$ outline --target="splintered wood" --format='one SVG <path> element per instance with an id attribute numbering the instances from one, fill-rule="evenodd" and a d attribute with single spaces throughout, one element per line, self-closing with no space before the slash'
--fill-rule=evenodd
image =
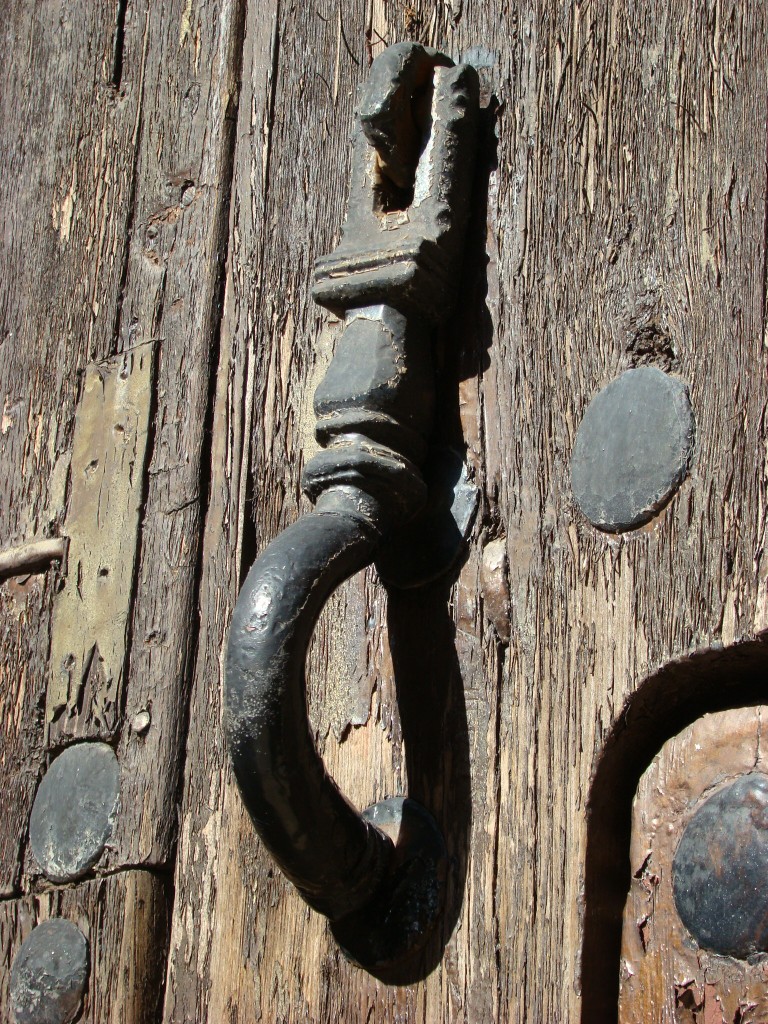
<path id="1" fill-rule="evenodd" d="M 211 362 L 215 365 L 229 209 L 228 199 L 244 10 L 242 0 L 226 0 L 212 8 L 183 0 L 30 6 L 13 0 L 4 4 L 0 40 L 0 253 L 0 549 L 16 552 L 35 539 L 63 536 L 68 513 L 76 525 L 65 617 L 51 627 L 59 565 L 44 574 L 0 580 L 0 767 L 5 801 L 0 839 L 1 949 L 0 1018 L 11 1020 L 7 987 L 10 966 L 32 926 L 50 915 L 72 920 L 91 941 L 91 970 L 83 1021 L 149 1024 L 161 1013 L 186 726 L 189 676 L 197 645 L 196 604 L 209 457 Z M 40 778 L 59 745 L 109 735 L 121 766 L 121 793 L 113 834 L 90 879 L 56 886 L 35 874 L 28 841 L 29 814 Z M 77 593 L 77 562 L 85 591 Z"/>

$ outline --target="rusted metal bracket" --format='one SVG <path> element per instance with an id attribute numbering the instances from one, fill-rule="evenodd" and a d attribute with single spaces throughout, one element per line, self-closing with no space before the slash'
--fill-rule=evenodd
<path id="1" fill-rule="evenodd" d="M 372 970 L 403 960 L 422 944 L 441 910 L 444 845 L 433 819 L 411 800 L 383 801 L 361 815 L 341 794 L 317 754 L 308 722 L 304 673 L 307 648 L 319 613 L 332 592 L 348 577 L 371 563 L 388 537 L 424 507 L 428 489 L 421 471 L 433 422 L 432 330 L 448 317 L 457 294 L 474 167 L 479 106 L 476 71 L 424 46 L 401 43 L 377 57 L 360 100 L 348 213 L 341 245 L 316 263 L 313 298 L 343 318 L 344 330 L 327 373 L 316 394 L 317 436 L 324 448 L 307 463 L 302 484 L 317 507 L 276 538 L 251 567 L 233 614 L 226 665 L 225 727 L 236 778 L 256 830 L 286 876 L 310 905 L 330 918 L 338 940 L 351 958 Z"/>

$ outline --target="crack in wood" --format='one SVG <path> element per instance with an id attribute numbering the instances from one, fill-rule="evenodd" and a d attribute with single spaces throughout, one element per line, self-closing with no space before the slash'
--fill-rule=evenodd
<path id="1" fill-rule="evenodd" d="M 117 0 L 115 24 L 113 42 L 113 50 L 112 69 L 110 83 L 116 91 L 120 89 L 122 79 L 125 38 L 125 20 L 128 0 Z"/>

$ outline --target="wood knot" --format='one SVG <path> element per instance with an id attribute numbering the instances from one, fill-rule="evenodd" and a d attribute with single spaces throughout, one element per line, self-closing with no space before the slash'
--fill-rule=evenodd
<path id="1" fill-rule="evenodd" d="M 638 325 L 628 331 L 628 338 L 625 351 L 628 357 L 629 368 L 652 365 L 666 372 L 672 371 L 677 359 L 676 354 L 669 333 L 655 319 Z"/>

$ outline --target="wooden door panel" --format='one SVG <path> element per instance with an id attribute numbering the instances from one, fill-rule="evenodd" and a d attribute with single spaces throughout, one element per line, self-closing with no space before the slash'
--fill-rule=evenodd
<path id="1" fill-rule="evenodd" d="M 134 155 L 132 130 L 140 103 L 133 76 L 138 77 L 140 40 L 130 28 L 125 36 L 124 91 L 118 103 L 111 83 L 115 12 L 109 4 L 94 4 L 69 11 L 63 18 L 50 4 L 31 9 L 15 3 L 3 15 L 0 102 L 2 179 L 2 283 L 0 342 L 0 463 L 4 469 L 0 506 L 0 545 L 4 550 L 59 533 L 65 512 L 69 451 L 79 386 L 78 373 L 89 359 L 102 358 L 111 351 L 114 317 L 127 250 L 128 206 Z M 3 585 L 0 672 L 3 766 L 9 797 L 5 826 L 0 832 L 0 893 L 18 895 L 27 821 L 44 757 L 44 723 L 37 709 L 46 692 L 48 636 L 52 582 L 24 575 Z"/>
<path id="2" fill-rule="evenodd" d="M 67 524 L 77 518 L 77 488 L 72 485 L 75 414 L 86 376 L 113 373 L 118 391 L 131 390 L 120 360 L 149 360 L 152 385 L 140 391 L 148 465 L 124 452 L 139 521 L 119 539 L 134 550 L 116 584 L 125 664 L 109 665 L 111 677 L 77 680 L 67 729 L 60 728 L 58 695 L 46 703 L 46 693 L 58 670 L 49 663 L 51 637 L 50 609 L 59 578 L 55 572 L 3 580 L 2 589 L 3 783 L 10 800 L 0 837 L 3 907 L 2 960 L 10 967 L 31 927 L 50 916 L 74 921 L 89 941 L 92 973 L 83 1019 L 141 1022 L 157 1019 L 166 959 L 171 889 L 169 876 L 177 838 L 176 804 L 186 724 L 185 698 L 196 641 L 194 611 L 203 513 L 211 354 L 215 347 L 228 213 L 228 182 L 242 7 L 233 3 L 191 13 L 185 4 L 122 3 L 11 5 L 3 13 L 2 147 L 6 172 L 0 185 L 0 217 L 4 226 L 0 315 L 3 499 L 0 509 L 0 543 L 4 549 L 46 536 L 67 536 Z M 111 838 L 87 879 L 49 883 L 30 853 L 27 822 L 42 771 L 65 744 L 98 737 L 114 743 L 120 764 L 121 793 Z M 109 413 L 88 423 L 88 430 L 123 458 L 120 438 L 130 427 Z M 83 532 L 74 530 L 69 550 L 70 587 L 86 561 L 79 547 Z M 89 526 L 106 549 L 117 518 L 95 514 Z M 11 1018 L 6 970 L 0 995 L 3 1017 Z M 94 706 L 111 708 L 108 729 L 91 713 Z M 140 711 L 150 720 L 133 727 Z M 109 608 L 94 609 L 108 622 Z M 100 638 L 84 636 L 85 649 Z"/>
<path id="3" fill-rule="evenodd" d="M 146 866 L 172 905 L 169 947 L 156 924 L 166 966 L 163 1021 L 600 1021 L 618 1013 L 618 943 L 583 945 L 594 925 L 620 931 L 621 912 L 605 894 L 631 882 L 622 842 L 607 842 L 594 859 L 596 788 L 627 790 L 625 817 L 638 775 L 665 739 L 666 668 L 692 653 L 752 641 L 768 628 L 764 557 L 765 465 L 766 68 L 768 29 L 763 5 L 598 2 L 485 4 L 356 0 L 310 4 L 122 0 L 119 5 L 74 6 L 60 27 L 53 7 L 31 13 L 18 3 L 4 26 L 3 137 L 10 153 L 0 201 L 10 253 L 0 306 L 0 450 L 8 467 L 2 543 L 16 544 L 66 523 L 66 478 L 80 375 L 88 362 L 150 344 L 156 360 L 125 677 L 115 734 L 124 787 L 109 864 L 116 880 Z M 232 783 L 220 730 L 222 662 L 229 616 L 243 572 L 266 543 L 301 511 L 300 469 L 313 448 L 312 394 L 329 361 L 340 326 L 308 298 L 312 263 L 338 240 L 346 198 L 355 90 L 384 44 L 414 38 L 478 66 L 486 123 L 462 293 L 454 322 L 439 340 L 439 435 L 462 449 L 481 498 L 465 562 L 456 578 L 417 595 L 386 594 L 373 571 L 349 581 L 321 619 L 309 661 L 311 715 L 320 749 L 340 787 L 359 804 L 409 790 L 438 817 L 451 853 L 450 895 L 444 925 L 408 985 L 385 985 L 344 961 L 321 919 L 304 907 L 260 850 Z M 693 464 L 679 492 L 648 526 L 620 536 L 591 527 L 572 498 L 569 456 L 589 400 L 623 370 L 647 363 L 688 384 L 698 431 Z M 8 961 L 26 932 L 17 923 L 46 885 L 21 873 L 29 809 L 47 754 L 38 710 L 46 690 L 51 577 L 2 583 L 2 648 L 11 811 L 0 841 Z M 672 732 L 699 716 L 693 685 L 668 725 Z M 21 52 L 37 54 L 33 88 L 25 92 Z M 62 907 L 100 880 L 61 887 Z M 633 773 L 622 774 L 622 736 L 634 752 Z M 116 923 L 123 897 L 102 891 Z M 109 1002 L 97 971 L 92 1006 Z M 130 729 L 137 714 L 149 711 L 149 732 Z M 655 747 L 642 743 L 650 715 Z"/>
<path id="4" fill-rule="evenodd" d="M 690 649 L 747 637 L 765 626 L 755 559 L 763 528 L 754 512 L 766 482 L 745 451 L 763 451 L 764 166 L 754 137 L 764 137 L 764 95 L 760 81 L 766 41 L 762 12 L 734 7 L 695 11 L 683 4 L 636 7 L 605 3 L 506 8 L 372 5 L 269 10 L 263 19 L 247 22 L 228 280 L 215 420 L 228 425 L 213 472 L 231 506 L 218 509 L 218 485 L 203 561 L 204 644 L 194 694 L 165 1020 L 219 1019 L 225 1012 L 265 1019 L 578 1020 L 606 1020 L 617 1011 L 618 978 L 604 991 L 583 992 L 581 955 L 590 778 L 630 696 L 653 669 Z M 447 336 L 440 423 L 445 436 L 463 445 L 483 498 L 467 561 L 448 600 L 465 709 L 449 689 L 449 713 L 465 719 L 470 821 L 452 824 L 459 914 L 440 962 L 428 976 L 401 989 L 384 986 L 345 962 L 321 923 L 282 882 L 257 846 L 229 778 L 217 726 L 223 644 L 239 571 L 299 511 L 298 472 L 312 445 L 311 396 L 339 328 L 307 301 L 311 262 L 330 249 L 342 219 L 354 88 L 365 73 L 369 49 L 410 35 L 479 64 L 486 103 L 498 111 L 487 153 L 487 234 L 476 228 L 457 326 Z M 425 639 L 403 631 L 398 598 L 385 596 L 372 574 L 350 582 L 319 626 L 310 664 L 312 715 L 326 762 L 345 792 L 361 804 L 420 783 L 406 775 L 393 678 Z M 600 533 L 583 520 L 571 497 L 568 459 L 588 400 L 622 370 L 650 361 L 689 383 L 697 422 L 698 454 L 681 492 L 651 526 L 621 538 Z M 489 617 L 495 581 L 479 581 L 483 548 L 500 537 L 506 541 L 496 586 L 509 589 L 510 644 L 506 647 Z M 443 818 L 455 811 L 435 780 L 424 798 Z"/>

